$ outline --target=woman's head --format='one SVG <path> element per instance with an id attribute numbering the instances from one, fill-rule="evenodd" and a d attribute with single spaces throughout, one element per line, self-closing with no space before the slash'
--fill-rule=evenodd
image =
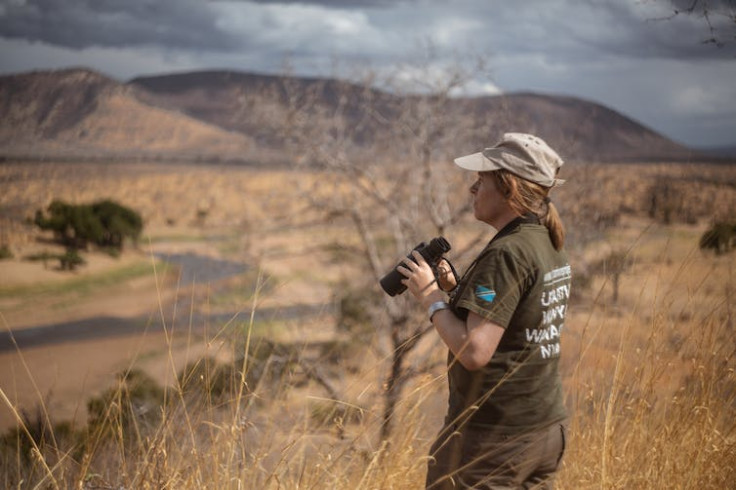
<path id="1" fill-rule="evenodd" d="M 489 172 L 484 172 L 480 175 L 486 175 L 493 180 L 497 188 L 511 209 L 519 216 L 530 214 L 536 215 L 539 219 L 548 229 L 554 248 L 559 250 L 564 246 L 565 230 L 555 206 L 549 198 L 549 192 L 551 188 L 542 186 L 536 183 L 521 178 L 506 170 L 498 170 Z"/>
<path id="2" fill-rule="evenodd" d="M 555 207 L 549 200 L 548 195 L 551 188 L 564 182 L 556 178 L 563 161 L 545 142 L 536 136 L 520 133 L 506 133 L 501 141 L 495 146 L 476 153 L 455 159 L 455 163 L 462 168 L 479 172 L 479 180 L 470 188 L 474 196 L 474 207 L 476 218 L 494 224 L 488 217 L 495 217 L 499 213 L 510 212 L 515 216 L 535 214 L 548 229 L 554 246 L 558 251 L 564 244 L 564 228 Z M 488 191 L 487 198 L 484 190 Z"/>

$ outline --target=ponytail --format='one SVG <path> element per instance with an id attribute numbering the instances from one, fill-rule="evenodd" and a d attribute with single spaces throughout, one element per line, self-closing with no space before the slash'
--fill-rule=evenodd
<path id="1" fill-rule="evenodd" d="M 555 205 L 548 200 L 546 204 L 547 210 L 543 217 L 540 218 L 540 222 L 547 228 L 554 248 L 559 251 L 563 248 L 565 240 L 565 229 Z"/>
<path id="2" fill-rule="evenodd" d="M 504 169 L 488 172 L 493 176 L 499 190 L 506 198 L 512 209 L 520 215 L 531 213 L 537 216 L 542 224 L 547 228 L 552 243 L 555 249 L 559 251 L 563 248 L 565 239 L 565 229 L 555 205 L 550 200 L 548 196 L 550 189 L 518 177 Z"/>

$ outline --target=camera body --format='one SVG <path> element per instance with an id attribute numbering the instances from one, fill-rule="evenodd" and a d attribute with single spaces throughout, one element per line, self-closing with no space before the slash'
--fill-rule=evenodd
<path id="1" fill-rule="evenodd" d="M 422 242 L 413 249 L 419 252 L 428 264 L 434 268 L 441 258 L 443 254 L 451 249 L 451 245 L 444 237 L 440 236 L 432 239 L 429 243 Z M 407 288 L 401 281 L 406 278 L 397 269 L 404 262 L 399 262 L 390 272 L 380 279 L 380 284 L 384 291 L 391 296 L 395 296 L 403 293 Z M 414 260 L 411 252 L 406 258 Z"/>

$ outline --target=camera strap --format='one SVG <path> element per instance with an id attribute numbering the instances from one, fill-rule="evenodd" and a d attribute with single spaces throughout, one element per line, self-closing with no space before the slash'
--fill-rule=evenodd
<path id="1" fill-rule="evenodd" d="M 460 280 L 460 276 L 458 274 L 456 269 L 451 261 L 447 257 L 443 256 L 437 262 L 436 264 L 431 264 L 431 268 L 441 290 L 449 293 L 455 290 L 459 284 Z M 451 289 L 446 291 L 440 286 L 439 279 L 440 275 L 439 262 L 443 260 L 449 265 L 455 283 L 455 287 Z"/>

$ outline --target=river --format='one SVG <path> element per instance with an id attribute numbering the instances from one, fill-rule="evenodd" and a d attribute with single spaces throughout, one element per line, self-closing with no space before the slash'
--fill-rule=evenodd
<path id="1" fill-rule="evenodd" d="M 164 324 L 159 315 L 147 315 L 142 317 L 127 318 L 100 316 L 27 328 L 10 332 L 6 331 L 0 332 L 0 353 L 15 349 L 16 345 L 22 349 L 58 343 L 122 336 L 163 329 Z M 211 283 L 241 274 L 247 270 L 248 266 L 242 263 L 198 255 L 193 253 L 175 254 L 156 253 L 155 257 L 180 267 L 179 288 L 193 283 L 200 284 Z M 322 314 L 329 309 L 331 305 L 305 305 L 299 304 L 284 307 L 259 309 L 255 313 L 255 321 L 279 321 Z M 249 321 L 251 312 L 247 309 L 243 312 L 222 312 L 214 314 L 193 313 L 183 323 L 196 327 L 202 325 L 224 325 L 239 315 L 242 321 Z M 185 311 L 189 311 L 188 307 L 180 307 Z"/>

